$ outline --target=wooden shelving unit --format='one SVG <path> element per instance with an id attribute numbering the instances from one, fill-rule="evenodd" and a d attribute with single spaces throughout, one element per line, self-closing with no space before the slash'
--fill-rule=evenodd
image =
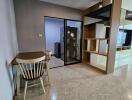
<path id="1" fill-rule="evenodd" d="M 108 55 L 105 53 L 99 53 L 96 51 L 90 51 L 84 50 L 84 52 L 97 54 L 99 55 L 106 56 Z"/>
<path id="2" fill-rule="evenodd" d="M 113 4 L 111 0 L 102 0 L 102 6 L 100 9 L 100 4 L 98 3 L 93 6 L 89 8 L 84 11 L 84 19 L 83 36 L 83 52 L 82 59 L 85 64 L 86 62 L 86 64 L 101 70 L 107 73 L 108 71 L 108 65 L 110 69 L 110 63 L 108 59 L 108 55 L 109 57 L 111 56 L 107 54 L 109 53 L 109 54 L 111 53 L 107 51 L 111 49 L 110 47 L 111 41 L 110 42 L 111 37 L 110 33 L 112 33 L 111 27 L 112 9 Z"/>
<path id="3" fill-rule="evenodd" d="M 107 51 L 108 47 L 108 46 L 107 47 L 108 43 L 109 39 L 110 38 L 101 37 L 101 38 L 97 36 L 96 27 L 97 27 L 96 23 L 92 23 L 94 24 L 84 25 L 83 41 L 83 60 L 86 64 L 97 67 L 98 65 L 99 69 L 103 70 L 107 70 L 105 69 L 106 67 L 106 65 L 103 66 L 103 65 L 91 63 L 94 62 L 91 60 L 95 58 L 91 58 L 94 56 L 95 56 L 95 55 L 104 57 L 106 60 L 107 63 L 108 49 Z M 100 52 L 102 51 L 100 50 L 105 48 L 101 47 L 101 42 L 105 42 L 103 43 L 107 44 L 106 46 L 107 46 L 105 52 Z M 103 44 L 102 46 L 104 46 Z"/>
<path id="4" fill-rule="evenodd" d="M 110 40 L 107 38 L 86 38 L 83 40 Z"/>

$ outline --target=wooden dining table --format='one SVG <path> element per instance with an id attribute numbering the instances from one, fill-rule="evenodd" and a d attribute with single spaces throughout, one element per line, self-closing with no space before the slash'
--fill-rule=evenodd
<path id="1" fill-rule="evenodd" d="M 15 84 L 14 82 L 16 89 L 15 88 L 17 96 L 19 93 L 20 95 L 20 68 L 18 67 L 18 63 L 16 62 L 16 58 L 18 58 L 26 60 L 39 58 L 43 56 L 46 56 L 46 59 L 45 59 L 47 71 L 48 80 L 49 82 L 49 78 L 48 69 L 47 63 L 50 59 L 50 55 L 51 55 L 50 51 L 46 53 L 42 51 L 39 51 L 35 52 L 24 52 L 18 53 L 12 62 L 13 69 L 17 70 L 16 71 L 16 75 L 14 75 L 13 79 L 15 80 Z"/>

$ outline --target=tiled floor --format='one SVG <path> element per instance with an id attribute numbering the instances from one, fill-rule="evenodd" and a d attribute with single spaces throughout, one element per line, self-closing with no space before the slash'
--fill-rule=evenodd
<path id="1" fill-rule="evenodd" d="M 40 86 L 38 87 L 28 89 L 27 94 L 26 100 L 132 100 L 132 66 L 125 66 L 119 69 L 112 74 L 106 75 L 103 74 L 91 68 L 86 65 L 82 64 L 79 64 L 75 65 L 67 66 L 55 69 L 50 69 L 50 74 L 51 86 L 45 86 L 46 88 L 46 94 L 43 94 L 43 92 Z M 23 100 L 23 93 L 16 98 L 16 100 Z"/>
<path id="2" fill-rule="evenodd" d="M 64 61 L 60 59 L 53 56 L 52 56 L 50 61 L 49 62 L 48 67 L 49 65 L 49 69 L 50 68 L 61 66 L 64 66 Z"/>

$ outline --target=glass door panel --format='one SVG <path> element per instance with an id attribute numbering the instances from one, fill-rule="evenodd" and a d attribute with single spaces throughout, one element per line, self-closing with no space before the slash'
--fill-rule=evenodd
<path id="1" fill-rule="evenodd" d="M 82 62 L 81 61 L 81 51 L 82 53 L 81 46 L 82 30 L 82 22 L 78 21 L 69 20 L 65 20 L 65 65 L 76 63 Z"/>

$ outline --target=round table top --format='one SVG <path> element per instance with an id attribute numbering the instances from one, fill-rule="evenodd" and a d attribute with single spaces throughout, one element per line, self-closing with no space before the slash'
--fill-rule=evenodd
<path id="1" fill-rule="evenodd" d="M 25 53 L 20 53 L 15 57 L 18 58 L 27 60 L 30 59 L 34 59 L 42 57 L 46 55 L 44 52 L 23 52 Z"/>
<path id="2" fill-rule="evenodd" d="M 41 52 L 43 51 L 40 51 L 36 52 L 26 52 L 20 53 L 16 56 L 12 62 L 13 65 L 17 65 L 19 63 L 16 62 L 16 58 L 18 58 L 26 60 L 39 58 L 47 55 L 45 54 L 47 53 Z"/>

